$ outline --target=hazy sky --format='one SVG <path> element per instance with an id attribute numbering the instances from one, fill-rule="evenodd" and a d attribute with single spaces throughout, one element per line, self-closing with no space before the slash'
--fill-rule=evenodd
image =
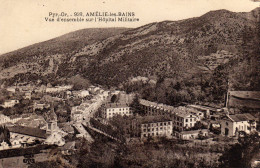
<path id="1" fill-rule="evenodd" d="M 0 54 L 15 50 L 32 44 L 50 39 L 78 29 L 97 27 L 137 27 L 148 23 L 166 20 L 178 20 L 202 15 L 211 10 L 225 9 L 236 12 L 247 12 L 259 6 L 260 2 L 253 2 L 249 0 L 0 0 L 0 38 L 1 36 L 0 45 Z M 136 16 L 141 21 L 132 23 L 130 22 L 90 23 L 86 22 L 80 23 L 74 23 L 46 22 L 44 18 L 48 16 L 49 12 L 65 12 L 71 14 L 75 12 L 96 12 L 94 11 L 107 12 L 135 12 Z"/>

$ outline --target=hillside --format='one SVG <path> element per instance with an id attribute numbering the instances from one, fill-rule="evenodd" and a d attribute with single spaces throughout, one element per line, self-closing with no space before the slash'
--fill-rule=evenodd
<path id="1" fill-rule="evenodd" d="M 99 83 L 116 85 L 129 78 L 129 77 L 144 76 L 150 77 L 155 76 L 160 76 L 172 78 L 189 78 L 193 75 L 204 73 L 212 73 L 217 66 L 226 64 L 231 60 L 244 59 L 245 46 L 258 41 L 257 36 L 257 23 L 251 19 L 247 19 L 239 14 L 224 10 L 220 10 L 207 13 L 200 17 L 174 22 L 168 21 L 150 24 L 139 28 L 133 29 L 116 36 L 83 48 L 81 52 L 76 54 L 74 60 L 79 63 L 91 66 L 84 66 L 80 65 L 83 73 L 86 72 L 85 76 Z"/>
<path id="2" fill-rule="evenodd" d="M 176 89 L 175 83 L 179 82 L 184 90 L 191 95 L 197 90 L 204 97 L 217 95 L 219 99 L 223 99 L 223 95 L 228 89 L 253 90 L 260 90 L 259 85 L 259 43 L 259 8 L 247 13 L 236 13 L 225 10 L 211 11 L 199 17 L 176 21 L 166 21 L 153 23 L 133 29 L 90 29 L 74 32 L 55 39 L 33 45 L 20 50 L 0 56 L 0 78 L 9 85 L 13 83 L 17 80 L 22 81 L 34 81 L 51 82 L 59 80 L 64 80 L 78 74 L 88 79 L 93 83 L 110 86 L 119 86 L 124 88 L 132 78 L 140 76 L 156 80 L 164 85 L 167 84 L 162 81 L 171 81 L 169 85 Z M 156 88 L 161 88 L 157 84 Z"/>
<path id="3" fill-rule="evenodd" d="M 31 71 L 37 73 L 39 73 L 33 69 L 42 69 L 42 63 L 47 61 L 54 62 L 51 60 L 56 60 L 60 57 L 64 58 L 64 56 L 72 55 L 75 51 L 79 50 L 85 46 L 89 45 L 120 33 L 129 29 L 125 28 L 90 28 L 88 29 L 84 29 L 69 33 L 59 37 L 46 41 L 29 46 L 15 51 L 0 55 L 0 71 L 1 69 L 0 79 L 9 78 L 19 73 L 25 73 Z"/>

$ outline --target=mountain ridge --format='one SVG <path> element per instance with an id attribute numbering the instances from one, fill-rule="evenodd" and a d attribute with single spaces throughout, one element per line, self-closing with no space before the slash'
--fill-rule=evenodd
<path id="1" fill-rule="evenodd" d="M 259 76 L 254 79 L 251 77 L 254 72 L 250 72 L 249 76 L 250 80 L 243 79 L 243 85 L 237 84 L 235 79 L 231 73 L 240 68 L 237 66 L 252 58 L 251 63 L 253 67 L 257 67 L 257 59 L 259 39 L 259 27 L 256 12 L 259 8 L 247 13 L 236 13 L 225 10 L 211 11 L 201 16 L 177 21 L 166 21 L 150 23 L 137 28 L 129 29 L 122 29 L 113 33 L 109 32 L 104 32 L 101 38 L 93 38 L 100 35 L 94 33 L 92 41 L 79 46 L 77 40 L 80 36 L 84 39 L 85 33 L 80 33 L 74 37 L 63 35 L 65 45 L 67 40 L 71 40 L 75 46 L 60 52 L 63 44 L 58 48 L 49 48 L 50 52 L 36 48 L 31 49 L 39 55 L 28 54 L 25 58 L 20 61 L 13 59 L 19 56 L 11 53 L 8 57 L 12 62 L 8 64 L 0 55 L 0 79 L 7 81 L 7 84 L 12 84 L 16 81 L 24 80 L 30 82 L 40 80 L 44 83 L 59 80 L 66 80 L 71 77 L 78 74 L 94 83 L 110 86 L 121 86 L 125 84 L 134 77 L 141 76 L 155 79 L 158 81 L 162 78 L 167 79 L 169 78 L 175 81 L 189 81 L 194 80 L 195 85 L 200 85 L 199 79 L 203 76 L 209 80 L 211 87 L 215 89 L 217 85 L 214 80 L 218 77 L 222 80 L 221 87 L 221 95 L 228 87 L 227 80 L 234 82 L 230 86 L 237 89 L 258 89 L 256 80 Z"/>

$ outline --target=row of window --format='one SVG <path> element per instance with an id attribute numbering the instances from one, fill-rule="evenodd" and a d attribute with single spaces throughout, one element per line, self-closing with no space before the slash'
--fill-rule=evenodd
<path id="1" fill-rule="evenodd" d="M 155 123 L 143 124 L 143 127 L 149 127 L 158 126 L 162 126 L 165 125 L 163 126 L 170 125 L 171 125 L 171 122 L 170 121 L 168 122 Z"/>
<path id="2" fill-rule="evenodd" d="M 164 109 L 157 109 L 153 108 L 144 106 L 147 108 L 144 108 L 144 110 L 154 112 L 160 112 L 158 111 L 166 112 L 170 112 L 168 110 Z"/>
<path id="3" fill-rule="evenodd" d="M 159 131 L 159 128 L 150 128 L 152 129 L 149 128 L 147 129 L 143 129 L 143 132 L 148 132 L 153 131 L 151 132 L 155 131 Z M 160 131 L 165 130 L 167 130 L 167 127 L 160 127 Z M 168 127 L 169 130 L 171 127 Z"/>
<path id="4" fill-rule="evenodd" d="M 143 134 L 144 137 L 146 137 L 149 136 L 147 137 L 152 136 L 158 136 L 159 134 L 162 135 L 160 133 L 156 132 L 157 133 L 153 133 Z M 169 134 L 172 132 L 168 131 L 168 135 Z"/>
<path id="5" fill-rule="evenodd" d="M 125 112 L 120 113 L 124 115 L 125 114 L 131 114 L 133 112 L 128 111 L 130 112 L 127 111 Z M 112 115 L 121 114 L 118 112 L 114 112 L 116 113 L 111 112 L 113 113 L 108 113 L 108 115 Z"/>
<path id="6" fill-rule="evenodd" d="M 192 118 L 190 118 L 190 122 L 194 121 L 193 120 Z M 184 120 L 187 122 L 189 122 L 189 119 Z M 196 120 L 196 118 L 194 118 L 194 120 L 195 122 Z"/>
<path id="7" fill-rule="evenodd" d="M 129 110 L 131 108 L 127 107 L 129 108 L 119 108 L 119 111 Z M 111 111 L 115 111 L 115 109 L 113 107 L 112 109 L 108 109 L 109 113 Z"/>
<path id="8" fill-rule="evenodd" d="M 183 128 L 178 126 L 173 126 L 174 129 L 178 129 L 178 130 Z"/>
<path id="9" fill-rule="evenodd" d="M 174 122 L 174 125 L 181 126 L 182 126 L 182 123 L 180 122 Z"/>
<path id="10" fill-rule="evenodd" d="M 174 120 L 180 121 L 184 121 L 184 119 L 182 117 L 174 116 Z M 191 118 L 190 120 L 192 120 L 193 115 L 192 117 L 192 115 L 188 116 Z M 186 122 L 188 122 L 188 119 L 186 119 Z M 195 119 L 196 121 L 196 118 Z"/>
<path id="11" fill-rule="evenodd" d="M 189 125 L 187 124 L 185 124 L 185 127 L 189 127 Z M 190 125 L 191 128 L 193 126 L 191 122 Z"/>

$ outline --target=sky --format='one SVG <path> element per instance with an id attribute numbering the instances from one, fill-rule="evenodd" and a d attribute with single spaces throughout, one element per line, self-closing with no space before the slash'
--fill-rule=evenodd
<path id="1" fill-rule="evenodd" d="M 226 9 L 235 12 L 248 12 L 260 6 L 260 2 L 254 2 L 251 0 L 0 0 L 0 50 L 0 54 L 2 54 L 36 43 L 48 40 L 73 31 L 86 28 L 109 27 L 130 27 L 132 28 L 141 26 L 153 22 L 158 22 L 166 20 L 178 20 L 200 16 L 212 10 Z M 49 12 L 56 13 L 64 12 L 72 15 L 76 12 L 81 12 L 84 14 L 87 12 L 134 12 L 136 18 L 140 18 L 138 22 L 75 22 L 71 23 L 57 22 L 46 22 L 45 18 L 49 16 Z"/>

